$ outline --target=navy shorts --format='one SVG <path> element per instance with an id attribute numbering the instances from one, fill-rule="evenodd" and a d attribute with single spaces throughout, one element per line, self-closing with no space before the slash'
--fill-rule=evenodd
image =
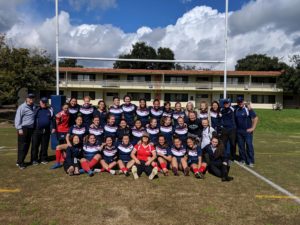
<path id="1" fill-rule="evenodd" d="M 109 164 L 115 161 L 114 157 L 112 157 L 104 156 L 103 158 L 106 163 Z"/>
<path id="2" fill-rule="evenodd" d="M 67 132 L 58 132 L 56 133 L 58 142 L 59 146 L 61 144 L 65 144 L 66 142 L 66 138 Z"/>
<path id="3" fill-rule="evenodd" d="M 190 159 L 186 162 L 188 162 L 188 166 L 191 166 L 193 164 L 198 164 L 199 161 L 198 160 Z"/>

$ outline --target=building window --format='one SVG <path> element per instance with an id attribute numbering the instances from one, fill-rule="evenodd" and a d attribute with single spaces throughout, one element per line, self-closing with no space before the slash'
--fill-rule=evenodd
<path id="1" fill-rule="evenodd" d="M 209 97 L 208 94 L 196 94 L 196 98 L 201 99 L 206 98 L 207 99 Z"/>
<path id="2" fill-rule="evenodd" d="M 244 94 L 227 94 L 227 98 L 228 98 L 233 102 L 235 102 L 236 101 L 238 97 L 242 97 L 244 100 Z M 220 94 L 220 99 L 223 99 L 223 94 Z"/>
<path id="3" fill-rule="evenodd" d="M 120 76 L 115 74 L 105 74 L 103 77 L 104 80 L 111 80 L 109 81 L 114 80 L 120 80 Z"/>
<path id="4" fill-rule="evenodd" d="M 108 97 L 117 97 L 120 95 L 118 93 L 112 92 L 107 92 L 106 95 Z"/>
<path id="5" fill-rule="evenodd" d="M 171 76 L 167 75 L 166 77 L 165 75 L 165 82 L 168 83 L 188 83 L 188 76 Z"/>
<path id="6" fill-rule="evenodd" d="M 146 93 L 132 92 L 128 92 L 127 95 L 129 95 L 132 99 L 134 101 L 139 101 L 141 99 L 145 99 L 146 101 L 150 101 L 151 99 L 151 93 Z"/>
<path id="7" fill-rule="evenodd" d="M 59 73 L 59 78 L 60 80 L 65 79 L 65 73 Z"/>
<path id="8" fill-rule="evenodd" d="M 56 95 L 56 91 L 50 90 L 40 90 L 39 93 L 40 98 L 43 97 L 47 97 L 49 100 L 51 97 L 51 95 Z M 60 90 L 59 93 L 59 95 L 63 95 L 64 93 L 64 92 Z M 33 92 L 28 90 L 28 93 L 35 93 Z"/>
<path id="9" fill-rule="evenodd" d="M 196 77 L 196 82 L 208 82 L 209 81 L 209 77 Z"/>
<path id="10" fill-rule="evenodd" d="M 227 77 L 227 84 L 244 84 L 244 77 Z M 224 76 L 220 77 L 221 82 L 224 82 L 224 77 L 222 77 Z"/>
<path id="11" fill-rule="evenodd" d="M 86 96 L 88 96 L 93 100 L 95 100 L 95 92 L 91 91 L 71 91 L 71 97 L 77 98 L 78 99 L 82 99 Z"/>
<path id="12" fill-rule="evenodd" d="M 252 77 L 251 79 L 252 83 L 274 83 L 275 85 L 276 81 L 276 78 L 274 77 Z"/>
<path id="13" fill-rule="evenodd" d="M 95 81 L 95 74 L 71 74 L 71 80 L 76 81 Z"/>
<path id="14" fill-rule="evenodd" d="M 178 101 L 183 102 L 187 102 L 188 100 L 188 94 L 179 93 L 181 94 L 175 93 L 165 93 L 164 98 L 165 101 L 171 101 L 175 102 L 173 101 L 177 102 Z"/>
<path id="15" fill-rule="evenodd" d="M 128 75 L 127 78 L 128 81 L 144 82 L 148 82 L 151 81 L 151 76 L 149 75 Z"/>
<path id="16" fill-rule="evenodd" d="M 268 104 L 274 104 L 275 102 L 275 95 L 252 95 L 251 98 L 252 103 Z"/>

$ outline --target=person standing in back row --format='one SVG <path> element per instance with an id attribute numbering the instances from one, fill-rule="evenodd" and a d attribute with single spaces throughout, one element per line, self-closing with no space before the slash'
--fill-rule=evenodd
<path id="1" fill-rule="evenodd" d="M 48 163 L 48 147 L 50 139 L 51 129 L 52 126 L 52 133 L 56 132 L 54 128 L 55 126 L 54 122 L 53 109 L 47 105 L 49 100 L 45 97 L 44 97 L 40 99 L 39 106 L 35 111 L 35 121 L 32 139 L 31 154 L 31 161 L 32 165 L 38 165 L 40 161 L 43 165 Z"/>
<path id="2" fill-rule="evenodd" d="M 25 102 L 18 107 L 15 118 L 15 128 L 17 129 L 18 139 L 18 152 L 17 161 L 16 165 L 21 169 L 25 169 L 26 167 L 24 161 L 27 155 L 30 145 L 33 131 L 35 114 L 34 113 L 36 108 L 34 104 L 35 95 L 33 94 L 28 94 Z"/>

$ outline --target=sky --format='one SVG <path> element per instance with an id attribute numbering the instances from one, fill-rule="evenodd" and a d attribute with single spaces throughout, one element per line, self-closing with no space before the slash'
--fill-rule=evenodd
<path id="1" fill-rule="evenodd" d="M 59 0 L 60 46 L 60 55 L 100 57 L 116 57 L 121 54 L 130 52 L 132 44 L 138 41 L 144 41 L 155 48 L 162 47 L 169 47 L 174 51 L 176 59 L 219 60 L 224 60 L 224 22 L 225 0 Z M 234 69 L 237 60 L 247 55 L 256 53 L 279 57 L 283 61 L 288 62 L 291 55 L 300 53 L 300 0 L 229 0 L 228 65 L 229 69 Z M 14 46 L 45 49 L 53 57 L 55 53 L 55 9 L 54 0 L 12 0 L 8 1 L 0 0 L 0 32 L 6 34 L 8 43 Z M 85 65 L 96 66 L 110 66 L 110 64 L 95 62 Z M 204 65 L 213 69 L 221 69 L 223 65 Z"/>

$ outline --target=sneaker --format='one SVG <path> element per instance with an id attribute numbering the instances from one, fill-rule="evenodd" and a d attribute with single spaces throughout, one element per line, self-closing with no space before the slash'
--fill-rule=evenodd
<path id="1" fill-rule="evenodd" d="M 36 161 L 33 161 L 32 164 L 34 166 L 36 166 L 40 164 Z"/>
<path id="2" fill-rule="evenodd" d="M 239 161 L 240 166 L 241 165 L 245 165 L 244 166 L 246 165 L 245 161 Z"/>
<path id="3" fill-rule="evenodd" d="M 252 163 L 251 162 L 248 166 L 252 168 L 254 168 L 256 166 Z"/>
<path id="4" fill-rule="evenodd" d="M 172 169 L 174 176 L 179 176 L 177 168 L 172 168 Z"/>
<path id="5" fill-rule="evenodd" d="M 19 163 L 17 162 L 16 161 L 16 166 L 19 167 Z"/>
<path id="6" fill-rule="evenodd" d="M 204 179 L 204 174 L 200 172 L 199 173 L 199 177 L 200 179 Z"/>
<path id="7" fill-rule="evenodd" d="M 190 170 L 187 166 L 184 170 L 184 176 L 189 176 L 189 172 Z"/>
<path id="8" fill-rule="evenodd" d="M 226 177 L 222 177 L 222 182 L 229 182 L 233 180 L 235 178 L 228 176 Z"/>
<path id="9" fill-rule="evenodd" d="M 74 174 L 74 170 L 75 170 L 73 166 L 69 167 L 69 169 L 67 170 L 67 174 L 70 176 L 73 176 Z"/>
<path id="10" fill-rule="evenodd" d="M 126 177 L 130 176 L 130 173 L 127 171 L 125 171 L 124 174 Z"/>
<path id="11" fill-rule="evenodd" d="M 94 171 L 90 170 L 88 172 L 88 176 L 90 177 L 94 176 Z"/>
<path id="12" fill-rule="evenodd" d="M 47 161 L 41 161 L 41 164 L 46 165 L 50 162 Z"/>
<path id="13" fill-rule="evenodd" d="M 63 166 L 59 163 L 55 163 L 50 169 L 53 169 L 51 170 L 56 169 L 57 169 Z"/>
<path id="14" fill-rule="evenodd" d="M 158 174 L 158 170 L 156 166 L 154 169 L 153 167 L 151 174 L 149 176 L 149 180 L 153 180 L 154 177 Z"/>
<path id="15" fill-rule="evenodd" d="M 136 181 L 139 177 L 137 173 L 137 168 L 138 167 L 134 166 L 132 168 L 132 173 L 134 177 L 134 178 Z"/>
<path id="16" fill-rule="evenodd" d="M 198 179 L 202 178 L 200 176 L 200 174 L 201 173 L 198 172 L 194 173 L 194 174 L 197 179 Z"/>
<path id="17" fill-rule="evenodd" d="M 112 168 L 109 172 L 110 174 L 115 175 L 116 174 L 116 170 L 112 170 Z"/>
<path id="18" fill-rule="evenodd" d="M 84 169 L 79 169 L 79 173 L 82 174 L 86 173 L 85 172 Z"/>
<path id="19" fill-rule="evenodd" d="M 101 169 L 95 168 L 94 171 L 94 173 L 101 173 Z"/>
<path id="20" fill-rule="evenodd" d="M 20 170 L 26 169 L 26 165 L 24 164 L 19 164 L 18 166 Z"/>

